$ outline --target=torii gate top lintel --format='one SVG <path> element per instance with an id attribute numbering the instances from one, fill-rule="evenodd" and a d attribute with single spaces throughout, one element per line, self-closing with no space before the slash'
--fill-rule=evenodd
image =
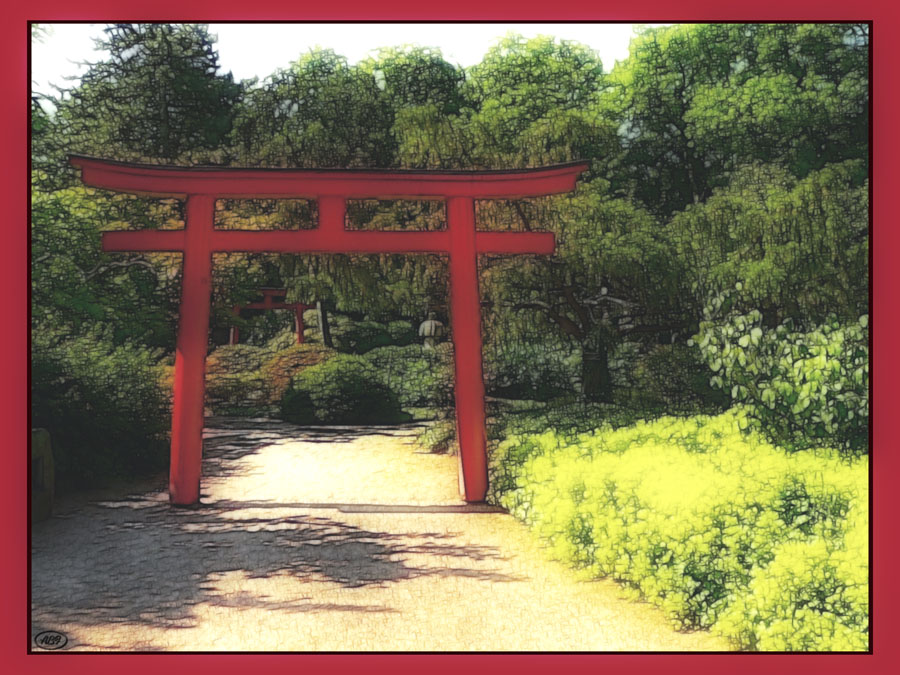
<path id="1" fill-rule="evenodd" d="M 582 161 L 539 168 L 492 171 L 440 171 L 365 169 L 269 169 L 222 167 L 183 167 L 127 163 L 70 155 L 69 162 L 82 170 L 82 181 L 88 186 L 161 198 L 185 197 L 185 227 L 180 230 L 150 230 L 103 232 L 102 245 L 104 251 L 177 251 L 183 253 L 183 276 L 175 364 L 169 493 L 172 503 L 186 505 L 199 502 L 204 412 L 204 379 L 208 337 L 213 252 L 326 253 L 437 253 L 449 256 L 451 331 L 454 347 L 457 429 L 460 451 L 460 488 L 467 501 L 483 501 L 487 487 L 487 470 L 480 300 L 477 261 L 478 254 L 552 254 L 555 249 L 554 235 L 549 232 L 492 232 L 476 230 L 475 200 L 528 198 L 569 192 L 575 189 L 577 177 L 590 166 Z M 219 198 L 305 198 L 317 200 L 319 222 L 314 230 L 218 230 L 214 227 L 215 201 Z M 352 231 L 345 228 L 346 201 L 352 199 L 433 199 L 446 201 L 446 231 Z"/>
<path id="2" fill-rule="evenodd" d="M 589 168 L 588 162 L 578 161 L 535 168 L 492 170 L 344 169 L 247 168 L 216 166 L 177 166 L 121 162 L 71 154 L 69 160 L 72 165 L 81 169 L 84 184 L 113 190 L 163 198 L 179 198 L 191 194 L 213 194 L 220 198 L 276 198 L 315 199 L 326 196 L 339 196 L 345 199 L 442 199 L 455 196 L 465 196 L 477 199 L 511 199 L 543 196 L 568 192 L 574 189 L 577 176 Z"/>

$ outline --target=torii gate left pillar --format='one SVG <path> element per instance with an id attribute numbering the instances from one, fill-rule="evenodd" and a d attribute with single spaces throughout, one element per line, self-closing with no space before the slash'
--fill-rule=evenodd
<path id="1" fill-rule="evenodd" d="M 513 199 L 563 193 L 574 189 L 577 176 L 589 167 L 581 161 L 537 169 L 465 172 L 349 170 L 298 170 L 183 167 L 131 164 L 74 156 L 70 163 L 82 169 L 82 181 L 89 186 L 164 198 L 186 199 L 186 221 L 184 230 L 107 232 L 102 235 L 104 251 L 174 251 L 183 253 L 183 279 L 176 349 L 169 491 L 172 504 L 189 505 L 200 502 L 204 385 L 211 294 L 212 254 L 218 252 L 339 253 L 435 253 L 449 256 L 452 333 L 454 348 L 457 430 L 460 448 L 460 491 L 468 502 L 484 501 L 487 488 L 487 470 L 480 300 L 477 265 L 477 254 L 551 254 L 556 246 L 551 232 L 478 232 L 475 227 L 475 199 Z M 318 201 L 319 223 L 315 230 L 283 231 L 227 231 L 214 229 L 215 201 L 220 198 L 304 198 Z M 442 231 L 348 231 L 344 225 L 347 199 L 442 199 L 447 205 L 447 229 Z"/>

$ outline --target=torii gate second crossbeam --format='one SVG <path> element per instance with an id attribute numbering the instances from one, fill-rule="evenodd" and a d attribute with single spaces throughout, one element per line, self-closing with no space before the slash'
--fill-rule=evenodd
<path id="1" fill-rule="evenodd" d="M 475 200 L 527 198 L 569 192 L 575 188 L 577 176 L 588 168 L 588 163 L 577 162 L 534 169 L 499 171 L 463 171 L 246 169 L 227 167 L 179 167 L 123 163 L 72 155 L 69 162 L 82 169 L 82 181 L 89 186 L 162 198 L 186 199 L 185 229 L 107 232 L 102 235 L 104 251 L 160 251 L 183 252 L 183 278 L 176 349 L 169 490 L 171 503 L 184 506 L 197 503 L 200 497 L 205 361 L 207 352 L 213 252 L 333 253 L 432 253 L 449 255 L 451 328 L 454 351 L 455 391 L 461 492 L 468 502 L 484 501 L 487 488 L 487 470 L 480 300 L 477 265 L 477 254 L 552 254 L 556 247 L 552 232 L 476 232 Z M 215 203 L 218 198 L 313 199 L 318 203 L 318 228 L 311 230 L 283 231 L 249 231 L 217 230 L 214 226 Z M 348 231 L 344 225 L 347 199 L 383 199 L 442 200 L 446 203 L 447 229 L 439 231 Z"/>

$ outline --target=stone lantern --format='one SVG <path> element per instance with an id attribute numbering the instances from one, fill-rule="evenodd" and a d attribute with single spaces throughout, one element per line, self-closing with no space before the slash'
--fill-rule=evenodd
<path id="1" fill-rule="evenodd" d="M 435 345 L 445 334 L 445 328 L 443 323 L 437 320 L 434 312 L 429 312 L 427 320 L 423 321 L 419 326 L 418 335 L 424 338 L 424 345 L 426 348 L 433 349 Z"/>

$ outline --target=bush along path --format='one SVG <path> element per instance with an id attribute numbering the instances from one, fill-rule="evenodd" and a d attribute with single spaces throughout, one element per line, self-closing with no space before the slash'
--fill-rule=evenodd
<path id="1" fill-rule="evenodd" d="M 681 651 L 729 649 L 729 644 L 704 631 L 675 631 L 661 611 L 648 604 L 622 599 L 623 588 L 611 581 L 579 580 L 569 568 L 552 560 L 528 530 L 497 507 L 461 503 L 456 490 L 456 457 L 422 452 L 415 426 L 306 428 L 269 421 L 219 420 L 208 429 L 201 509 L 174 509 L 166 503 L 165 478 L 64 502 L 54 517 L 33 527 L 32 633 L 50 630 L 65 633 L 70 650 L 246 650 L 339 651 L 350 650 Z"/>
<path id="2" fill-rule="evenodd" d="M 715 417 L 663 418 L 615 430 L 608 428 L 571 436 L 555 432 L 513 434 L 499 445 L 492 476 L 492 498 L 533 529 L 557 558 L 583 570 L 586 578 L 612 577 L 664 610 L 673 624 L 685 628 L 708 628 L 744 649 L 772 651 L 866 651 L 869 643 L 868 566 L 868 457 L 853 457 L 842 451 L 820 449 L 790 454 L 766 441 L 761 434 L 748 430 L 747 409 L 736 408 Z"/>

